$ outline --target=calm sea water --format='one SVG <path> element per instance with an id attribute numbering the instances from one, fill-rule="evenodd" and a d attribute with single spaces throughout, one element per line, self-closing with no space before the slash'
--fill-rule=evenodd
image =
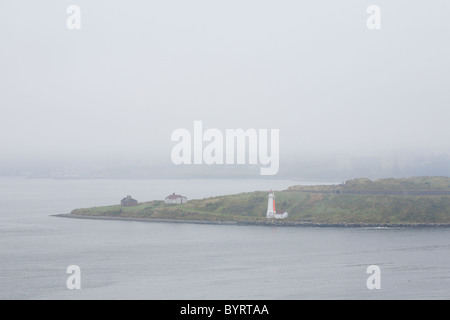
<path id="1" fill-rule="evenodd" d="M 276 228 L 257 226 L 232 226 L 84 220 L 56 218 L 49 215 L 69 212 L 74 208 L 115 204 L 128 193 L 140 201 L 160 199 L 173 192 L 179 193 L 195 198 L 257 190 L 280 190 L 301 182 L 280 180 L 86 180 L 57 180 L 10 178 L 0 178 L 0 299 L 446 299 L 450 298 L 450 229 L 354 229 L 332 228 Z M 381 267 L 381 290 L 368 290 L 366 284 L 367 277 L 366 267 L 373 264 Z M 81 269 L 81 290 L 68 290 L 66 268 L 70 265 L 78 265 Z"/>

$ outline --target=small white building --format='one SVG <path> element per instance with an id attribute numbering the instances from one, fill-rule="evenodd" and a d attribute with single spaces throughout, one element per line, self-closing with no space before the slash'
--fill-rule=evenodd
<path id="1" fill-rule="evenodd" d="M 165 203 L 168 204 L 183 204 L 187 202 L 187 197 L 175 194 L 176 193 L 173 193 L 165 198 Z"/>
<path id="2" fill-rule="evenodd" d="M 272 191 L 269 193 L 268 200 L 268 205 L 266 217 L 269 219 L 275 218 L 276 219 L 280 219 L 287 218 L 288 216 L 288 212 L 282 211 L 276 211 L 275 202 L 275 196 L 273 192 Z"/>

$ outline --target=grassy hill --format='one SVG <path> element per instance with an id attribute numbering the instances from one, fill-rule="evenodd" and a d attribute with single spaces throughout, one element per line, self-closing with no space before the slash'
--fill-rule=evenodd
<path id="1" fill-rule="evenodd" d="M 282 191 L 275 192 L 277 210 L 284 210 L 289 212 L 289 217 L 282 221 L 287 223 L 296 221 L 301 222 L 331 224 L 347 223 L 402 224 L 450 223 L 450 177 L 419 177 L 404 179 L 385 179 L 373 181 L 366 179 L 349 180 L 342 185 L 326 186 L 294 186 Z M 144 202 L 135 207 L 122 207 L 118 205 L 73 210 L 71 214 L 82 215 L 118 217 L 151 218 L 214 221 L 233 221 L 250 222 L 267 221 L 265 217 L 267 206 L 267 192 L 257 191 L 253 192 L 195 200 L 190 200 L 187 204 L 179 205 L 167 205 L 162 201 L 156 201 Z M 418 195 L 376 194 L 381 191 L 385 193 L 401 191 L 437 191 L 449 193 L 437 195 L 432 194 Z M 352 191 L 365 193 L 363 194 L 344 193 Z"/>
<path id="2" fill-rule="evenodd" d="M 450 178 L 446 177 L 415 177 L 411 178 L 399 178 L 397 179 L 391 178 L 375 180 L 375 181 L 365 178 L 349 180 L 342 184 L 329 186 L 330 185 L 322 186 L 292 186 L 287 190 L 296 191 L 325 192 L 333 192 L 340 191 L 340 193 L 360 192 L 361 193 L 394 193 L 403 192 L 431 194 L 434 192 L 437 193 L 446 191 L 450 193 Z"/>

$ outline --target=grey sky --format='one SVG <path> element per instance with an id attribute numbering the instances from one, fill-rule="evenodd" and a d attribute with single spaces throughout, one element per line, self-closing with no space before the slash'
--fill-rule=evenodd
<path id="1" fill-rule="evenodd" d="M 194 120 L 202 120 L 205 128 L 280 128 L 280 152 L 283 158 L 315 156 L 382 156 L 397 153 L 450 153 L 450 35 L 449 2 L 445 0 L 423 1 L 331 1 L 200 1 L 196 0 L 156 1 L 19 1 L 5 0 L 0 2 L 0 155 L 3 160 L 46 160 L 70 158 L 83 159 L 132 157 L 150 162 L 170 162 L 171 132 L 178 128 L 192 129 Z M 382 30 L 369 31 L 366 26 L 366 8 L 372 4 L 380 5 Z M 81 7 L 81 30 L 68 30 L 66 9 L 71 3 Z"/>

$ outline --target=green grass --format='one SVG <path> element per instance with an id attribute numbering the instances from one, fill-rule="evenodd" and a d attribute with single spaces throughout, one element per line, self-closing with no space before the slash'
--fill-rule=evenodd
<path id="1" fill-rule="evenodd" d="M 371 192 L 382 191 L 380 192 L 411 191 L 450 191 L 450 178 L 437 176 L 433 177 L 423 176 L 425 177 L 398 178 L 398 179 L 391 178 L 372 180 L 365 178 L 352 179 L 345 182 L 344 185 L 327 185 L 305 186 L 292 186 L 287 190 L 296 191 L 332 192 L 337 190 L 348 191 Z"/>

